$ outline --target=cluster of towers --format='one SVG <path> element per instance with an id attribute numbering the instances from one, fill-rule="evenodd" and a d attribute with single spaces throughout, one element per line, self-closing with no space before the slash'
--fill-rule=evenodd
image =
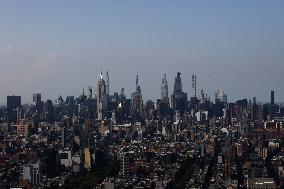
<path id="1" fill-rule="evenodd" d="M 188 104 L 187 99 L 187 93 L 183 92 L 182 85 L 181 77 L 181 73 L 179 72 L 177 72 L 177 74 L 175 78 L 174 86 L 174 90 L 172 95 L 171 96 L 171 106 L 173 110 L 178 110 L 182 113 L 186 108 Z M 161 90 L 161 101 L 164 103 L 169 103 L 168 86 L 168 84 L 166 79 L 166 75 L 165 73 L 163 79 L 162 77 Z M 197 98 L 196 81 L 196 75 L 192 75 L 192 92 L 193 90 L 192 98 Z"/>
<path id="2" fill-rule="evenodd" d="M 166 74 L 163 75 L 162 82 L 160 87 L 161 93 L 161 105 L 165 104 L 170 107 L 174 110 L 179 110 L 181 114 L 185 111 L 188 105 L 187 97 L 187 93 L 183 92 L 182 85 L 181 77 L 181 73 L 177 71 L 177 74 L 175 78 L 173 94 L 169 97 L 169 90 L 168 85 L 167 78 Z M 108 114 L 110 97 L 109 90 L 110 85 L 109 84 L 109 75 L 107 71 L 105 74 L 105 80 L 101 71 L 99 81 L 97 82 L 96 105 L 97 109 L 96 111 L 98 120 L 103 120 Z M 131 95 L 131 106 L 130 111 L 132 116 L 136 117 L 141 117 L 143 113 L 143 102 L 141 88 L 139 84 L 139 79 L 137 74 L 136 79 L 136 87 L 135 91 Z M 196 75 L 192 75 L 192 92 L 193 90 L 192 98 L 196 98 Z M 124 94 L 124 90 L 122 87 L 121 95 L 125 96 Z M 119 105 L 121 106 L 121 102 Z"/>

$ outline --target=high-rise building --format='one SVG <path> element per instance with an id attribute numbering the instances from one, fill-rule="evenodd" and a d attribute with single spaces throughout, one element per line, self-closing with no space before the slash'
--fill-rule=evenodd
<path id="1" fill-rule="evenodd" d="M 27 165 L 23 167 L 23 180 L 28 180 L 31 184 L 36 185 L 40 185 L 42 182 L 42 175 L 41 168 L 39 162 L 35 162 L 37 163 L 30 163 Z"/>
<path id="2" fill-rule="evenodd" d="M 142 114 L 143 110 L 143 102 L 142 98 L 141 89 L 138 83 L 138 74 L 136 77 L 136 90 L 133 94 L 132 92 L 132 114 L 136 116 L 138 116 Z"/>
<path id="3" fill-rule="evenodd" d="M 89 95 L 88 99 L 91 100 L 93 99 L 93 92 L 91 87 L 89 85 Z"/>
<path id="4" fill-rule="evenodd" d="M 173 94 L 171 98 L 171 105 L 174 111 L 179 110 L 182 115 L 187 108 L 187 93 L 184 93 L 182 90 L 181 74 L 182 73 L 178 72 L 176 77 L 175 80 L 174 86 L 174 90 Z"/>
<path id="5" fill-rule="evenodd" d="M 196 83 L 196 75 L 192 75 L 192 93 L 193 91 L 192 97 L 196 97 L 196 86 L 197 88 Z"/>
<path id="6" fill-rule="evenodd" d="M 275 104 L 274 92 L 275 91 L 271 90 L 271 101 L 269 106 L 270 120 L 274 120 L 273 119 L 275 115 L 278 110 L 278 106 L 279 105 Z"/>
<path id="7" fill-rule="evenodd" d="M 45 105 L 45 112 L 46 122 L 50 123 L 55 121 L 55 115 L 54 106 L 51 100 L 47 100 L 46 104 Z"/>
<path id="8" fill-rule="evenodd" d="M 175 77 L 174 88 L 174 93 L 178 93 L 182 92 L 182 86 L 181 77 L 181 73 L 179 72 L 177 72 L 177 76 Z"/>
<path id="9" fill-rule="evenodd" d="M 109 86 L 110 88 L 109 83 L 109 74 L 107 70 L 106 72 L 106 94 L 109 95 Z"/>
<path id="10" fill-rule="evenodd" d="M 58 151 L 53 148 L 49 148 L 51 149 L 48 149 L 46 161 L 47 168 L 46 172 L 48 177 L 50 178 L 54 178 L 54 177 L 58 176 L 59 172 L 59 160 Z"/>
<path id="11" fill-rule="evenodd" d="M 43 103 L 41 99 L 41 94 L 39 93 L 34 93 L 33 96 L 33 102 L 35 105 L 36 110 L 35 119 L 36 124 L 39 122 L 41 113 L 43 112 Z"/>
<path id="12" fill-rule="evenodd" d="M 168 100 L 168 86 L 166 76 L 166 75 L 165 73 L 163 79 L 162 77 L 161 92 L 161 100 L 164 101 L 168 102 L 169 98 Z"/>
<path id="13" fill-rule="evenodd" d="M 21 106 L 21 96 L 7 96 L 7 117 L 9 122 L 14 122 L 14 124 L 17 120 L 17 108 L 20 108 Z"/>
<path id="14" fill-rule="evenodd" d="M 89 149 L 90 148 L 84 148 L 84 168 L 88 170 L 89 172 L 91 169 L 91 155 Z"/>
<path id="15" fill-rule="evenodd" d="M 102 75 L 102 72 L 100 75 L 100 79 L 97 84 L 97 110 L 98 120 L 102 120 L 106 115 L 107 109 L 107 104 L 108 102 L 107 97 L 108 99 L 106 92 L 106 85 Z"/>
<path id="16" fill-rule="evenodd" d="M 220 102 L 227 103 L 227 96 L 224 92 L 224 90 L 218 90 L 216 94 L 215 92 L 215 102 Z"/>
<path id="17" fill-rule="evenodd" d="M 74 115 L 75 109 L 75 97 L 73 96 L 67 96 L 66 100 L 67 110 L 67 115 L 71 117 Z"/>
<path id="18" fill-rule="evenodd" d="M 274 98 L 274 92 L 275 91 L 271 90 L 271 104 L 274 104 L 275 103 Z"/>
<path id="19" fill-rule="evenodd" d="M 34 93 L 33 96 L 33 101 L 36 105 L 40 103 L 41 101 L 41 94 L 39 93 Z"/>

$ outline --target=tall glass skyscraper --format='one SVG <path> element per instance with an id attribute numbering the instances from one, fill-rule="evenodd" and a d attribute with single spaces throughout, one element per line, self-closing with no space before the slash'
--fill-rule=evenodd
<path id="1" fill-rule="evenodd" d="M 7 96 L 7 117 L 9 122 L 14 122 L 14 124 L 17 120 L 17 108 L 20 108 L 21 106 L 21 96 Z"/>

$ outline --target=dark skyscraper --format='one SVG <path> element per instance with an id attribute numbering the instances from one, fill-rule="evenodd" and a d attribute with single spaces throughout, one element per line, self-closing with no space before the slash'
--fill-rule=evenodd
<path id="1" fill-rule="evenodd" d="M 43 108 L 43 102 L 41 100 L 41 94 L 39 93 L 34 93 L 33 96 L 33 103 L 35 104 L 37 112 L 37 115 L 39 118 L 40 114 L 41 112 L 42 114 Z"/>
<path id="2" fill-rule="evenodd" d="M 270 116 L 270 120 L 274 120 L 273 119 L 275 115 L 278 110 L 278 107 L 276 103 L 275 105 L 275 101 L 274 92 L 275 91 L 271 90 L 271 101 L 269 106 L 270 108 L 269 107 Z"/>
<path id="3" fill-rule="evenodd" d="M 41 94 L 39 93 L 34 93 L 33 96 L 33 101 L 36 105 L 40 103 L 41 101 Z"/>
<path id="4" fill-rule="evenodd" d="M 174 89 L 173 96 L 172 94 L 171 100 L 172 104 L 171 102 L 172 107 L 175 111 L 178 110 L 182 113 L 186 110 L 187 106 L 187 93 L 184 93 L 182 90 L 181 74 L 182 73 L 178 72 L 176 78 L 175 77 Z"/>
<path id="5" fill-rule="evenodd" d="M 109 74 L 107 70 L 106 72 L 106 94 L 109 95 L 109 87 L 110 89 L 109 82 Z"/>
<path id="6" fill-rule="evenodd" d="M 59 172 L 59 164 L 60 164 L 58 155 L 58 151 L 53 148 L 49 148 L 51 149 L 48 149 L 46 161 L 47 168 L 46 173 L 49 178 L 53 178 L 57 176 L 58 176 Z"/>
<path id="7" fill-rule="evenodd" d="M 271 104 L 274 104 L 275 103 L 274 98 L 274 91 L 272 89 L 271 94 Z"/>
<path id="8" fill-rule="evenodd" d="M 196 75 L 192 75 L 192 93 L 193 91 L 192 97 L 196 97 L 196 86 L 197 88 L 196 83 Z"/>
<path id="9" fill-rule="evenodd" d="M 55 115 L 54 106 L 51 100 L 47 100 L 46 105 L 46 120 L 49 124 L 50 123 L 55 121 Z"/>
<path id="10" fill-rule="evenodd" d="M 14 122 L 14 124 L 17 120 L 17 108 L 20 108 L 21 106 L 21 96 L 7 96 L 7 113 L 8 121 L 10 122 Z"/>
<path id="11" fill-rule="evenodd" d="M 178 72 L 176 78 L 175 77 L 174 88 L 174 93 L 181 93 L 182 91 L 182 85 L 181 78 L 181 74 L 182 73 Z"/>

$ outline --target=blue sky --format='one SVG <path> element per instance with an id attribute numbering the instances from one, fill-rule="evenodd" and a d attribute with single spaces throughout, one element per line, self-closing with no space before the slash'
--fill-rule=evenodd
<path id="1" fill-rule="evenodd" d="M 275 90 L 276 101 L 284 101 L 284 84 L 283 80 L 284 62 L 284 1 L 241 0 L 237 1 L 211 1 L 169 0 L 141 1 L 129 0 L 97 1 L 93 0 L 77 1 L 66 0 L 58 1 L 53 0 L 43 1 L 30 0 L 24 1 L 9 0 L 0 2 L 0 102 L 5 102 L 7 95 L 15 94 L 23 96 L 23 102 L 31 102 L 33 92 L 41 92 L 44 99 L 55 99 L 59 95 L 80 95 L 82 88 L 87 89 L 88 85 L 95 86 L 101 70 L 109 70 L 110 76 L 111 92 L 119 90 L 124 87 L 128 96 L 135 90 L 135 75 L 139 74 L 144 100 L 158 98 L 160 94 L 160 85 L 163 73 L 167 73 L 170 93 L 173 89 L 173 82 L 177 71 L 181 71 L 184 91 L 191 94 L 191 75 L 196 73 L 198 90 L 202 89 L 213 97 L 213 93 L 218 89 L 224 89 L 231 100 L 256 97 L 260 100 L 269 101 L 269 90 Z"/>

